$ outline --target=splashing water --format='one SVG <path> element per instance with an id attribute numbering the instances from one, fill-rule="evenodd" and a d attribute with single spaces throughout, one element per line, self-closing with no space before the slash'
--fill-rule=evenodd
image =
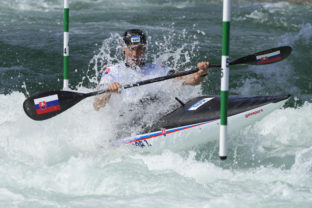
<path id="1" fill-rule="evenodd" d="M 291 45 L 294 51 L 285 61 L 263 67 L 243 66 L 231 68 L 230 82 L 232 94 L 249 95 L 292 93 L 294 97 L 287 108 L 278 110 L 229 138 L 228 160 L 221 162 L 218 157 L 218 141 L 211 141 L 206 144 L 189 149 L 177 151 L 163 149 L 159 152 L 147 153 L 130 146 L 112 147 L 109 142 L 115 139 L 121 127 L 130 122 L 137 116 L 143 123 L 125 128 L 129 135 L 142 131 L 143 124 L 148 125 L 165 113 L 175 108 L 177 96 L 184 101 L 201 94 L 219 94 L 220 74 L 218 70 L 212 70 L 202 86 L 182 88 L 173 81 L 162 82 L 136 89 L 142 97 L 147 92 L 159 95 L 159 102 L 148 105 L 144 111 L 138 106 L 123 105 L 120 95 L 115 95 L 107 106 L 96 113 L 92 107 L 93 98 L 88 98 L 55 118 L 41 122 L 30 120 L 23 111 L 22 106 L 25 96 L 44 91 L 61 88 L 62 72 L 62 0 L 41 0 L 37 1 L 16 0 L 0 2 L 0 61 L 0 207 L 74 207 L 210 207 L 311 207 L 312 192 L 311 107 L 311 19 L 311 5 L 305 0 L 305 5 L 281 2 L 233 1 L 233 21 L 231 27 L 231 59 L 282 45 Z M 149 43 L 145 60 L 152 63 L 163 64 L 179 70 L 193 69 L 199 61 L 207 60 L 219 64 L 221 53 L 221 2 L 196 0 L 186 1 L 150 1 L 132 0 L 128 1 L 80 0 L 71 1 L 70 50 L 70 83 L 81 92 L 94 91 L 106 66 L 123 62 L 120 34 L 127 28 L 140 28 L 147 32 Z"/>

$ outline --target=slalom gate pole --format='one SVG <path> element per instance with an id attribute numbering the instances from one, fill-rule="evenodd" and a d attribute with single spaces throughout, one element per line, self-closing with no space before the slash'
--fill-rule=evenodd
<path id="1" fill-rule="evenodd" d="M 222 47 L 221 70 L 221 90 L 220 121 L 220 127 L 219 150 L 219 156 L 221 160 L 225 160 L 227 157 L 227 115 L 228 101 L 229 79 L 229 51 L 230 45 L 229 47 L 230 37 L 230 14 L 231 0 L 224 0 L 223 3 L 223 7 L 222 38 Z"/>
<path id="2" fill-rule="evenodd" d="M 67 90 L 69 89 L 68 70 L 69 49 L 68 42 L 69 44 L 69 0 L 64 0 L 64 32 L 63 51 L 63 56 L 64 58 L 63 63 L 64 67 L 63 82 L 63 90 Z"/>

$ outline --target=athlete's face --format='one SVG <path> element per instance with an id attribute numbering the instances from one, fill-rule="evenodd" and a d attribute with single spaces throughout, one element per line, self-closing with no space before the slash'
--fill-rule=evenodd
<path id="1" fill-rule="evenodd" d="M 124 51 L 126 58 L 127 64 L 130 64 L 128 65 L 133 66 L 140 65 L 144 55 L 146 47 L 145 45 L 128 45 L 124 50 Z"/>

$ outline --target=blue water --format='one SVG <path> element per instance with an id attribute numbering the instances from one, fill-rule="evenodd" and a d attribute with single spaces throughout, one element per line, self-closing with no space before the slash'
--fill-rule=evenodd
<path id="1" fill-rule="evenodd" d="M 292 54 L 282 62 L 263 66 L 232 66 L 230 77 L 230 94 L 249 95 L 293 94 L 284 109 L 277 110 L 263 119 L 239 131 L 238 135 L 229 137 L 228 160 L 221 162 L 218 158 L 218 141 L 210 142 L 202 146 L 179 151 L 165 149 L 157 153 L 142 153 L 126 146 L 118 148 L 107 145 L 118 130 L 118 124 L 127 123 L 137 111 L 127 114 L 121 119 L 116 117 L 116 108 L 123 109 L 123 104 L 113 105 L 118 101 L 117 97 L 98 113 L 92 107 L 93 98 L 88 98 L 57 117 L 43 122 L 32 121 L 23 113 L 22 104 L 26 97 L 35 93 L 55 89 L 61 89 L 63 84 L 63 0 L 15 0 L 13 1 L 0 1 L 0 207 L 210 207 L 312 207 L 312 135 L 310 129 L 312 125 L 312 74 L 311 70 L 312 42 L 312 5 L 310 1 L 285 2 L 275 1 L 232 1 L 231 41 L 230 55 L 233 59 L 278 46 L 289 45 L 293 48 Z M 120 48 L 121 34 L 128 28 L 139 28 L 147 32 L 149 43 L 145 59 L 149 62 L 164 64 L 176 69 L 185 70 L 194 68 L 197 62 L 207 60 L 213 63 L 221 63 L 222 2 L 194 0 L 184 1 L 152 0 L 109 1 L 99 0 L 95 1 L 78 0 L 70 2 L 70 66 L 69 77 L 71 90 L 94 91 L 104 67 L 124 61 Z M 174 97 L 178 95 L 181 99 L 186 100 L 199 94 L 220 94 L 220 73 L 218 69 L 211 69 L 210 74 L 201 86 L 182 90 L 169 83 L 161 83 L 149 87 L 162 93 L 166 101 L 161 108 L 151 108 L 150 113 L 163 109 L 175 102 Z M 151 117 L 143 117 L 147 121 Z"/>

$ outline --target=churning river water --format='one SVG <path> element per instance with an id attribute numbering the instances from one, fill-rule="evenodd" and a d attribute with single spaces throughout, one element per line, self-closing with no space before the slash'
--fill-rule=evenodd
<path id="1" fill-rule="evenodd" d="M 63 44 L 63 0 L 16 0 L 8 1 L 0 0 L 0 207 L 46 208 L 141 207 L 247 207 L 312 207 L 312 76 L 312 5 L 310 1 L 285 2 L 279 1 L 232 1 L 232 10 L 230 55 L 233 59 L 278 46 L 289 45 L 293 48 L 292 54 L 282 62 L 263 66 L 231 66 L 230 83 L 230 95 L 259 95 L 292 94 L 291 98 L 283 108 L 275 111 L 263 119 L 239 131 L 238 135 L 230 136 L 228 147 L 228 160 L 220 161 L 218 157 L 218 141 L 184 150 L 164 149 L 156 153 L 143 153 L 127 146 L 118 148 L 107 145 L 117 131 L 118 124 L 132 119 L 126 113 L 122 119 L 116 117 L 116 109 L 123 109 L 123 103 L 110 104 L 99 112 L 93 111 L 93 98 L 88 98 L 57 117 L 41 122 L 30 120 L 23 111 L 22 104 L 26 97 L 38 92 L 62 88 Z M 221 58 L 222 18 L 222 1 L 184 0 L 127 0 L 70 0 L 70 44 L 69 77 L 71 89 L 85 92 L 94 91 L 103 70 L 107 66 L 124 61 L 119 45 L 121 36 L 126 29 L 138 28 L 147 32 L 149 42 L 145 59 L 149 62 L 164 64 L 176 69 L 187 70 L 195 67 L 197 62 L 207 60 L 213 63 L 220 63 Z M 177 95 L 185 101 L 199 94 L 220 94 L 220 70 L 212 69 L 202 85 L 194 88 L 168 90 L 170 82 L 164 82 L 143 89 L 161 90 L 170 106 Z M 169 105 L 165 102 L 151 111 L 162 109 Z"/>

